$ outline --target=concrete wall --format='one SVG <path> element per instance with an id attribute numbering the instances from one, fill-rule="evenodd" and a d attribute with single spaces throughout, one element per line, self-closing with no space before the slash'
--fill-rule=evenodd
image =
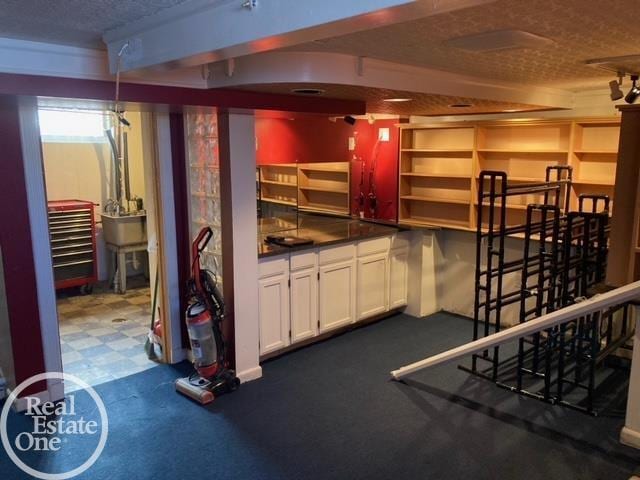
<path id="1" fill-rule="evenodd" d="M 55 143 L 45 142 L 43 146 L 43 158 L 45 171 L 47 200 L 79 199 L 91 201 L 99 205 L 96 209 L 96 213 L 100 212 L 108 199 L 113 197 L 113 188 L 112 183 L 113 169 L 112 153 L 108 142 L 102 143 Z M 131 124 L 128 134 L 128 142 L 131 194 L 143 198 L 146 204 L 144 175 L 141 127 L 141 113 L 131 112 L 126 115 Z M 111 257 L 105 246 L 100 223 L 97 224 L 98 274 L 100 280 L 106 280 L 112 272 Z M 140 272 L 129 266 L 128 274 L 133 275 Z M 100 222 L 101 217 L 96 216 L 96 222 Z"/>
<path id="2" fill-rule="evenodd" d="M 5 280 L 2 253 L 0 249 L 0 368 L 4 377 L 7 381 L 9 388 L 15 388 L 15 377 L 9 318 L 5 286 Z"/>

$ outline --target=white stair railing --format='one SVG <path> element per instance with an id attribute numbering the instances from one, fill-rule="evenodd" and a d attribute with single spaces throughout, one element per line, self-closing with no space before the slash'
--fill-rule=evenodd
<path id="1" fill-rule="evenodd" d="M 430 357 L 415 362 L 392 371 L 391 374 L 394 379 L 399 380 L 417 371 L 455 361 L 473 354 L 485 351 L 489 349 L 548 329 L 561 324 L 619 305 L 633 301 L 640 301 L 640 280 L 627 285 L 593 297 L 510 328 Z"/>

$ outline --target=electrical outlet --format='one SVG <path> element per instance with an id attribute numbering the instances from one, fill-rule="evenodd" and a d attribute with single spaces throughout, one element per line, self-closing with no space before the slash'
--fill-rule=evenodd
<path id="1" fill-rule="evenodd" d="M 348 150 L 350 151 L 354 151 L 355 149 L 356 144 L 355 137 L 349 137 L 348 142 Z"/>

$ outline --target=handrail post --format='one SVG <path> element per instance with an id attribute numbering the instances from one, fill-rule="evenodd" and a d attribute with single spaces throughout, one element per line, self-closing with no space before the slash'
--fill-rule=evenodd
<path id="1" fill-rule="evenodd" d="M 623 444 L 640 449 L 640 303 L 635 303 L 631 309 L 635 316 L 635 327 L 634 344 L 629 385 L 625 425 L 621 431 L 620 440 Z"/>

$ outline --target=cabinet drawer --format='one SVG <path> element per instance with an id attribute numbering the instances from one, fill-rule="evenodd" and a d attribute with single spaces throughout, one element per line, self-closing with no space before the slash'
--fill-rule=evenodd
<path id="1" fill-rule="evenodd" d="M 303 269 L 317 266 L 318 262 L 318 257 L 317 250 L 313 249 L 313 250 L 296 253 L 292 253 L 290 256 L 290 269 L 291 271 Z"/>
<path id="2" fill-rule="evenodd" d="M 259 275 L 260 279 L 276 275 L 288 273 L 289 269 L 289 255 L 285 253 L 285 255 L 263 259 L 259 261 Z"/>
<path id="3" fill-rule="evenodd" d="M 409 247 L 410 243 L 410 238 L 411 232 L 400 232 L 392 236 L 391 245 L 391 249 L 404 249 Z"/>
<path id="4" fill-rule="evenodd" d="M 319 250 L 319 264 L 324 265 L 336 262 L 353 259 L 356 253 L 356 248 L 355 244 L 347 244 L 333 247 L 329 247 Z"/>
<path id="5" fill-rule="evenodd" d="M 358 257 L 362 257 L 362 256 L 385 252 L 389 250 L 391 242 L 391 237 L 387 236 L 387 237 L 376 238 L 374 239 L 361 241 L 358 243 L 357 252 Z"/>

